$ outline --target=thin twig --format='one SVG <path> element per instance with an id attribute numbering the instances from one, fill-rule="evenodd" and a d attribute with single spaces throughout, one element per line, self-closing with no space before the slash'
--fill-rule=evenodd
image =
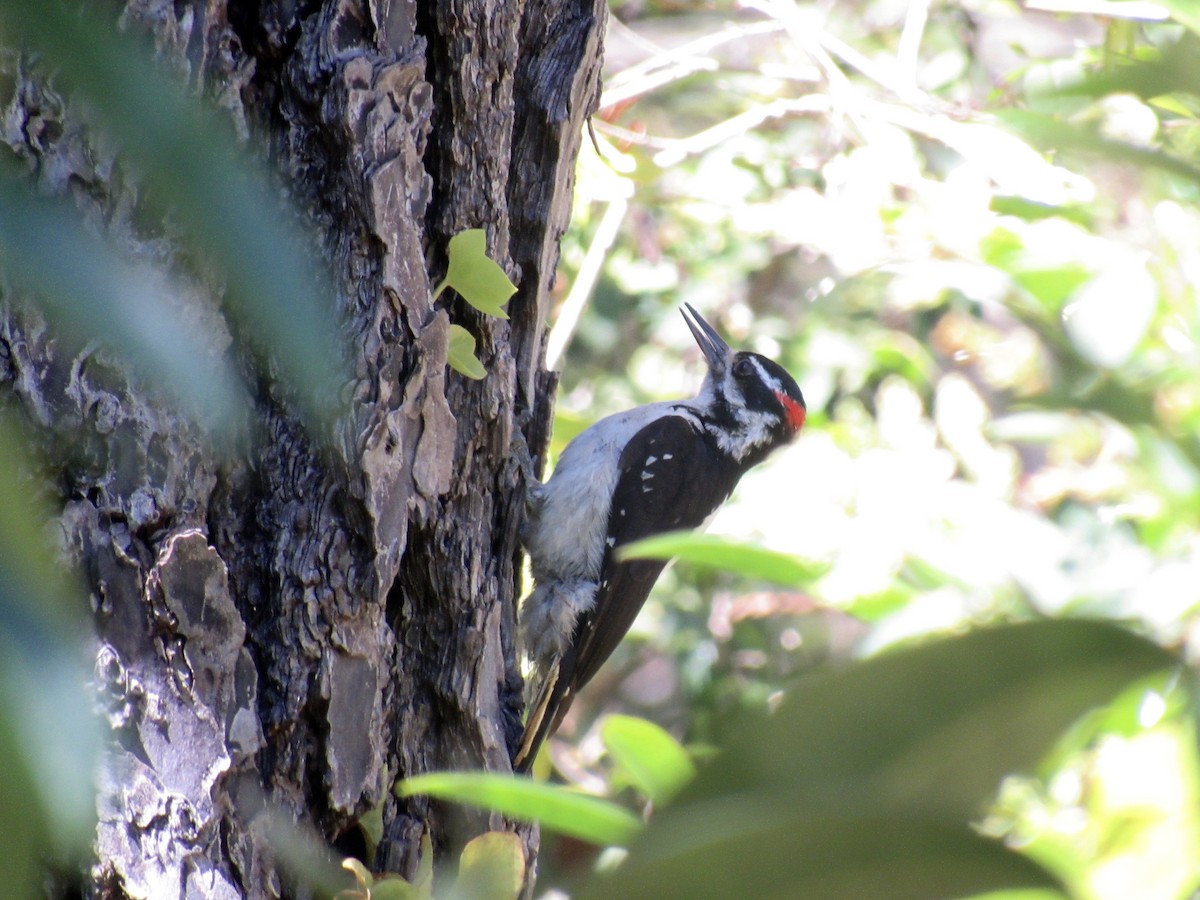
<path id="1" fill-rule="evenodd" d="M 831 107 L 830 97 L 826 94 L 813 94 L 796 99 L 782 99 L 755 106 L 696 134 L 688 138 L 671 140 L 654 158 L 654 162 L 665 169 L 689 156 L 696 155 L 750 131 L 770 119 L 796 114 L 828 113 Z"/>
<path id="2" fill-rule="evenodd" d="M 898 72 L 913 91 L 919 87 L 917 77 L 920 51 L 928 18 L 931 0 L 910 0 L 896 53 L 896 65 Z"/>
<path id="3" fill-rule="evenodd" d="M 547 369 L 553 370 L 565 352 L 585 306 L 592 293 L 608 251 L 614 242 L 619 228 L 628 208 L 628 196 L 616 192 L 610 199 L 570 289 L 547 340 L 546 361 Z"/>
<path id="4" fill-rule="evenodd" d="M 740 25 L 729 23 L 721 31 L 701 37 L 673 49 L 659 48 L 656 54 L 613 75 L 601 95 L 600 108 L 605 109 L 641 96 L 667 84 L 683 79 L 699 71 L 718 71 L 720 63 L 707 54 L 720 46 L 749 37 L 780 32 L 784 29 L 778 21 L 768 21 Z M 642 43 L 654 45 L 642 38 Z"/>

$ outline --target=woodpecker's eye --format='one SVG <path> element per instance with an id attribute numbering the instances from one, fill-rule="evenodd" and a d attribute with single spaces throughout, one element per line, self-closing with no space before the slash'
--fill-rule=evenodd
<path id="1" fill-rule="evenodd" d="M 753 365 L 748 358 L 742 358 L 735 363 L 733 369 L 734 375 L 738 377 L 750 377 L 754 371 Z"/>

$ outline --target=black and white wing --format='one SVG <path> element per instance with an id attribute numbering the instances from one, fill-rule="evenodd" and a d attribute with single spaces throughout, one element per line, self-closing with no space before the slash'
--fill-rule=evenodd
<path id="1" fill-rule="evenodd" d="M 740 475 L 721 458 L 718 448 L 689 416 L 671 414 L 655 419 L 629 440 L 620 457 L 617 482 L 608 518 L 608 535 L 595 602 L 577 622 L 571 643 L 547 678 L 531 711 L 513 768 L 526 770 L 543 740 L 557 728 L 577 693 L 597 672 L 631 627 L 666 562 L 659 560 L 617 561 L 613 551 L 625 544 L 667 531 L 695 528 L 703 524 L 730 494 Z"/>

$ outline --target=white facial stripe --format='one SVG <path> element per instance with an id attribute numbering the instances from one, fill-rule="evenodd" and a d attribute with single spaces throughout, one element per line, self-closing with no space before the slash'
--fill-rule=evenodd
<path id="1" fill-rule="evenodd" d="M 782 386 L 776 378 L 768 374 L 756 357 L 749 357 L 750 362 L 754 365 L 762 382 L 768 386 L 775 394 L 784 393 Z"/>
<path id="2" fill-rule="evenodd" d="M 772 439 L 778 418 L 776 413 L 750 410 L 746 406 L 743 394 L 730 368 L 722 383 L 722 390 L 739 426 L 733 434 L 722 429 L 706 428 L 725 452 L 740 460 L 750 452 Z M 757 357 L 747 356 L 748 360 L 752 363 L 761 382 L 770 390 L 777 394 L 787 394 L 779 379 L 768 372 Z"/>

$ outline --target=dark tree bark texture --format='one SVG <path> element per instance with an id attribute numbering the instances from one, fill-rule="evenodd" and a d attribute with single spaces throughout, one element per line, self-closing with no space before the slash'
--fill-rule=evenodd
<path id="1" fill-rule="evenodd" d="M 508 458 L 513 428 L 523 427 L 535 453 L 545 445 L 555 382 L 542 366 L 546 306 L 569 209 L 581 129 L 598 93 L 604 0 L 406 2 L 402 0 L 126 0 L 121 23 L 151 33 L 161 58 L 194 92 L 216 99 L 242 132 L 261 138 L 289 190 L 308 208 L 340 284 L 337 304 L 353 357 L 352 405 L 332 455 L 320 452 L 268 378 L 260 377 L 254 444 L 234 461 L 217 455 L 185 421 L 156 401 L 101 347 L 72 348 L 57 340 L 30 308 L 0 295 L 0 390 L 26 411 L 63 476 L 62 534 L 94 597 L 97 681 L 113 734 L 100 796 L 91 890 L 104 897 L 288 897 L 295 889 L 276 857 L 268 809 L 312 826 L 330 844 L 350 833 L 363 812 L 383 802 L 384 837 L 376 861 L 384 869 L 413 874 L 423 834 L 445 850 L 501 821 L 473 820 L 438 804 L 389 796 L 394 778 L 447 767 L 505 770 L 521 707 L 513 628 L 520 557 L 521 484 Z M 2 139 L 31 165 L 43 187 L 74 196 L 82 212 L 140 257 L 177 271 L 180 251 L 166 227 L 152 234 L 138 217 L 138 189 L 113 150 L 94 140 L 52 78 L 28 59 L 9 54 Z M 518 283 L 508 322 L 479 315 L 448 292 L 433 303 L 430 277 L 444 272 L 447 240 L 471 226 L 487 229 L 489 251 Z M 473 383 L 446 369 L 449 320 L 475 332 L 488 377 Z M 220 290 L 193 277 L 195 320 L 238 355 L 245 341 L 223 318 Z M 533 860 L 537 833 L 522 831 Z M 54 456 L 69 437 L 70 457 Z"/>

